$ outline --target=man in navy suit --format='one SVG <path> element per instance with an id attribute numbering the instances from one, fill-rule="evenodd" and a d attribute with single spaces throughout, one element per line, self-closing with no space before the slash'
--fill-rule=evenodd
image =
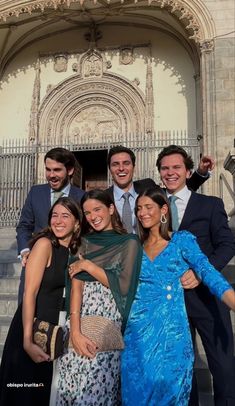
<path id="1" fill-rule="evenodd" d="M 231 231 L 228 226 L 228 221 L 222 200 L 218 198 L 199 194 L 190 191 L 186 185 L 186 180 L 190 178 L 193 165 L 193 161 L 183 148 L 174 145 L 170 145 L 161 151 L 157 160 L 157 166 L 164 184 L 167 190 L 167 197 L 175 196 L 176 214 L 178 216 L 179 230 L 188 230 L 194 234 L 202 251 L 208 256 L 209 260 L 220 272 L 235 254 L 235 242 Z M 201 337 L 206 354 L 210 371 L 213 377 L 214 399 L 216 406 L 235 406 L 235 373 L 233 351 L 233 334 L 230 316 L 228 308 L 210 293 L 208 289 L 197 279 L 191 270 L 180 280 L 185 290 L 185 299 L 193 340 L 195 340 L 195 329 Z M 193 387 L 189 405 L 198 405 L 198 396 L 196 382 L 194 376 Z"/>
<path id="2" fill-rule="evenodd" d="M 45 169 L 47 184 L 38 185 L 34 185 L 30 190 L 22 210 L 19 222 L 16 229 L 17 233 L 17 239 L 18 251 L 22 260 L 22 265 L 24 268 L 29 252 L 28 244 L 33 234 L 42 230 L 48 223 L 48 217 L 49 211 L 53 203 L 61 196 L 69 196 L 79 202 L 84 193 L 80 188 L 71 185 L 71 181 L 75 168 L 76 160 L 72 152 L 64 148 L 58 148 L 54 148 L 47 152 L 44 158 Z M 24 287 L 24 270 L 22 270 L 20 287 L 19 290 L 19 302 L 22 300 Z"/>
<path id="3" fill-rule="evenodd" d="M 129 198 L 130 210 L 132 218 L 132 230 L 127 230 L 135 232 L 136 222 L 134 211 L 136 199 L 139 193 L 146 189 L 156 187 L 156 183 L 150 178 L 133 181 L 135 166 L 135 160 L 136 160 L 134 152 L 130 149 L 121 145 L 119 145 L 110 149 L 107 159 L 107 164 L 111 174 L 114 185 L 107 189 L 114 201 L 118 211 L 122 219 L 124 201 L 123 196 L 124 193 L 129 193 Z M 213 165 L 211 158 L 207 157 L 204 162 L 202 160 L 198 169 L 201 173 L 194 172 L 192 176 L 188 181 L 189 187 L 196 191 L 208 178 L 208 164 Z"/>

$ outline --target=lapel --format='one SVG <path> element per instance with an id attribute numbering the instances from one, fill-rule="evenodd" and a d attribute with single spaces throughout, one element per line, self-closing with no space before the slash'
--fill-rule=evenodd
<path id="1" fill-rule="evenodd" d="M 109 194 L 112 199 L 114 200 L 113 187 L 112 185 L 111 187 L 110 187 L 107 189 L 106 190 Z"/>
<path id="2" fill-rule="evenodd" d="M 196 194 L 198 193 L 192 192 L 189 200 L 185 210 L 184 215 L 182 219 L 181 223 L 179 227 L 179 230 L 187 230 L 189 227 L 191 223 L 191 221 L 194 216 L 195 211 L 198 210 L 197 200 L 198 195 Z"/>
<path id="3" fill-rule="evenodd" d="M 48 213 L 49 213 L 51 206 L 51 190 L 49 185 L 47 183 L 45 186 L 45 192 L 42 196 L 43 200 L 43 205 L 45 208 L 45 212 Z"/>

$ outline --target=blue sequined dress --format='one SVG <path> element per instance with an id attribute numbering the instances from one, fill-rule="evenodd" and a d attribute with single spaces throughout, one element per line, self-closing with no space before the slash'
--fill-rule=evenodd
<path id="1" fill-rule="evenodd" d="M 202 280 L 204 284 L 208 286 L 211 292 L 220 298 L 226 290 L 231 287 L 221 274 L 215 270 L 206 257 L 200 250 L 195 237 L 187 231 L 173 233 L 172 238 L 166 248 L 152 261 L 148 257 L 144 251 L 138 289 L 132 307 L 125 333 L 125 348 L 122 354 L 122 396 L 123 406 L 187 406 L 190 394 L 194 356 L 184 299 L 184 293 L 179 279 L 187 269 L 192 268 Z"/>

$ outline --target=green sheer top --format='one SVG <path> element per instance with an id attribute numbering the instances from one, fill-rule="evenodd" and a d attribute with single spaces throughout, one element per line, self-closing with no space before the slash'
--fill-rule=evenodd
<path id="1" fill-rule="evenodd" d="M 109 285 L 118 309 L 122 317 L 122 331 L 124 331 L 132 303 L 136 292 L 141 265 L 142 255 L 142 248 L 138 237 L 133 234 L 120 234 L 112 230 L 98 232 L 93 232 L 84 236 L 79 252 L 84 258 L 89 259 L 104 270 L 108 279 Z M 93 282 L 97 280 L 85 271 L 77 274 L 73 277 L 83 281 Z M 71 282 L 67 277 L 67 284 L 66 300 L 69 306 Z M 76 256 L 70 257 L 69 265 L 79 259 Z"/>

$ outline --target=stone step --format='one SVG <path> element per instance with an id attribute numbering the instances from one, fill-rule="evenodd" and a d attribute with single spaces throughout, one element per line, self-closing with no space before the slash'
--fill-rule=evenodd
<path id="1" fill-rule="evenodd" d="M 0 276 L 0 295 L 11 294 L 15 295 L 18 293 L 19 283 L 19 276 L 14 276 L 4 277 L 4 278 Z"/>
<path id="2" fill-rule="evenodd" d="M 5 317 L 0 317 L 0 345 L 4 346 L 4 345 L 9 328 L 12 318 L 7 316 Z M 0 357 L 1 355 L 3 353 L 0 353 Z"/>
<path id="3" fill-rule="evenodd" d="M 18 295 L 16 294 L 0 294 L 0 318 L 3 317 L 13 317 L 18 305 Z"/>
<path id="4" fill-rule="evenodd" d="M 17 277 L 19 278 L 20 276 L 22 267 L 20 261 L 17 261 L 16 263 L 16 259 L 5 259 L 4 261 L 1 257 L 0 262 L 0 278 Z"/>

